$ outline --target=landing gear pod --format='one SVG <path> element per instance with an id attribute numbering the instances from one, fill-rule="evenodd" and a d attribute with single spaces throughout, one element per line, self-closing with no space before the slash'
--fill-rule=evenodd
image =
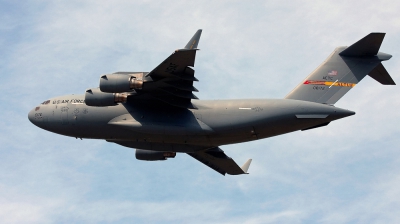
<path id="1" fill-rule="evenodd" d="M 138 90 L 142 89 L 143 85 L 143 73 L 136 73 L 134 74 L 113 74 L 105 75 L 101 76 L 100 81 L 100 86 L 99 84 L 100 89 L 102 92 L 111 93 L 116 93 L 129 92 L 133 90 Z"/>
<path id="2" fill-rule="evenodd" d="M 154 151 L 150 150 L 136 149 L 135 155 L 138 160 L 154 161 L 161 160 L 165 160 L 168 158 L 173 158 L 176 156 L 176 152 L 168 152 Z"/>
<path id="3" fill-rule="evenodd" d="M 86 105 L 91 106 L 113 106 L 117 104 L 117 103 L 126 102 L 127 100 L 127 94 L 125 93 L 107 93 L 103 92 L 98 88 L 92 88 L 94 89 L 90 89 L 86 90 L 85 95 L 85 101 Z"/>

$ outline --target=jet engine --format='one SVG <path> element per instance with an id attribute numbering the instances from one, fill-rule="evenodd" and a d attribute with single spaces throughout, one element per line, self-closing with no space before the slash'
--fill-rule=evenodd
<path id="1" fill-rule="evenodd" d="M 127 100 L 127 94 L 125 93 L 107 93 L 103 92 L 98 88 L 92 88 L 94 89 L 90 89 L 86 90 L 85 97 L 85 101 L 86 105 L 91 106 L 113 106 L 121 102 L 126 102 Z"/>
<path id="2" fill-rule="evenodd" d="M 131 92 L 133 89 L 137 90 L 142 89 L 143 85 L 143 73 L 135 73 L 133 74 L 110 74 L 101 76 L 100 81 L 100 85 L 99 85 L 101 92 L 113 93 Z"/>
<path id="3" fill-rule="evenodd" d="M 176 156 L 176 152 L 168 152 L 154 151 L 150 150 L 136 149 L 135 155 L 138 160 L 154 161 L 161 160 L 165 160 L 168 158 L 173 158 Z"/>

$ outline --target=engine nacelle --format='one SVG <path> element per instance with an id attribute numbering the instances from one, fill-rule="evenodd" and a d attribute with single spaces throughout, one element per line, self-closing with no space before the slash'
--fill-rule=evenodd
<path id="1" fill-rule="evenodd" d="M 136 149 L 135 155 L 138 160 L 154 161 L 161 160 L 165 160 L 168 158 L 173 158 L 176 156 L 176 152 L 168 152 L 154 151 L 150 150 Z"/>
<path id="2" fill-rule="evenodd" d="M 103 92 L 98 88 L 92 88 L 94 89 L 90 89 L 86 90 L 85 97 L 85 101 L 86 105 L 91 106 L 113 106 L 121 102 L 126 102 L 127 100 L 127 94 L 125 93 L 107 93 Z"/>
<path id="3" fill-rule="evenodd" d="M 132 91 L 132 89 L 136 89 L 137 90 L 142 89 L 143 85 L 143 73 L 135 73 L 133 74 L 110 74 L 101 76 L 100 81 L 100 86 L 99 84 L 100 89 L 102 92 L 113 93 L 119 93 Z"/>

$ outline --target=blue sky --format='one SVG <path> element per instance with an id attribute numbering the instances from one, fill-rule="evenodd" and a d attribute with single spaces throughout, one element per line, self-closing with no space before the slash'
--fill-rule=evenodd
<path id="1" fill-rule="evenodd" d="M 320 64 L 337 46 L 350 45 L 371 32 L 387 32 L 381 51 L 392 54 L 393 58 L 383 64 L 396 82 L 400 83 L 400 26 L 399 3 L 392 1 L 250 1 L 199 1 L 193 2 L 169 1 L 9 1 L 1 0 L 0 5 L 0 71 L 1 75 L 0 124 L 0 219 L 4 223 L 251 223 L 399 223 L 400 195 L 400 153 L 399 126 L 400 92 L 397 86 L 384 86 L 367 77 L 335 105 L 355 111 L 356 115 L 332 123 L 327 127 L 241 144 L 222 146 L 223 150 L 240 164 L 250 158 L 254 159 L 248 175 L 224 177 L 186 155 L 180 154 L 174 159 L 161 162 L 143 162 L 135 159 L 134 150 L 99 140 L 78 140 L 44 131 L 31 124 L 27 118 L 27 113 L 38 104 L 51 97 L 70 94 L 81 94 L 88 88 L 97 86 L 100 75 L 117 71 L 150 71 L 175 50 L 184 46 L 197 29 L 203 29 L 195 65 L 196 75 L 201 81 L 194 85 L 201 91 L 196 95 L 201 99 L 262 98 L 282 98 Z"/>

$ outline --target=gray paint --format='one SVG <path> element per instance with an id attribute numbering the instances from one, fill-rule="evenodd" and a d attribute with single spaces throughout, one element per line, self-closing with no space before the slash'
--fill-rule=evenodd
<path id="1" fill-rule="evenodd" d="M 313 90 L 311 85 L 301 84 L 284 99 L 197 100 L 192 100 L 184 95 L 166 92 L 160 95 L 159 89 L 169 85 L 175 86 L 180 93 L 195 91 L 190 80 L 194 78 L 194 71 L 188 66 L 194 63 L 195 51 L 188 50 L 189 54 L 181 54 L 177 51 L 169 57 L 151 72 L 146 74 L 145 82 L 142 89 L 131 94 L 126 103 L 121 103 L 111 106 L 88 106 L 85 102 L 85 95 L 71 95 L 54 97 L 30 111 L 28 115 L 29 120 L 38 127 L 59 134 L 79 138 L 103 139 L 126 147 L 156 151 L 146 158 L 158 158 L 165 159 L 162 152 L 177 152 L 186 153 L 220 173 L 224 175 L 228 173 L 233 175 L 247 173 L 251 160 L 247 161 L 241 168 L 219 148 L 219 146 L 257 140 L 300 130 L 305 130 L 325 126 L 330 122 L 339 119 L 356 114 L 354 112 L 336 107 L 330 104 L 335 102 L 348 91 L 348 87 L 339 86 L 326 90 Z M 342 82 L 358 82 L 363 78 L 358 71 L 363 71 L 364 76 L 376 66 L 381 60 L 374 60 L 362 58 L 343 58 L 339 54 L 344 48 L 337 48 L 331 56 L 315 71 L 307 79 L 317 80 L 323 74 L 333 70 L 338 72 L 335 76 Z M 186 47 L 191 43 L 196 49 L 201 33 L 201 29 L 194 36 Z M 167 64 L 175 62 L 176 73 L 169 70 Z M 118 74 L 134 74 L 128 72 Z M 353 72 L 356 67 L 357 72 Z"/>

